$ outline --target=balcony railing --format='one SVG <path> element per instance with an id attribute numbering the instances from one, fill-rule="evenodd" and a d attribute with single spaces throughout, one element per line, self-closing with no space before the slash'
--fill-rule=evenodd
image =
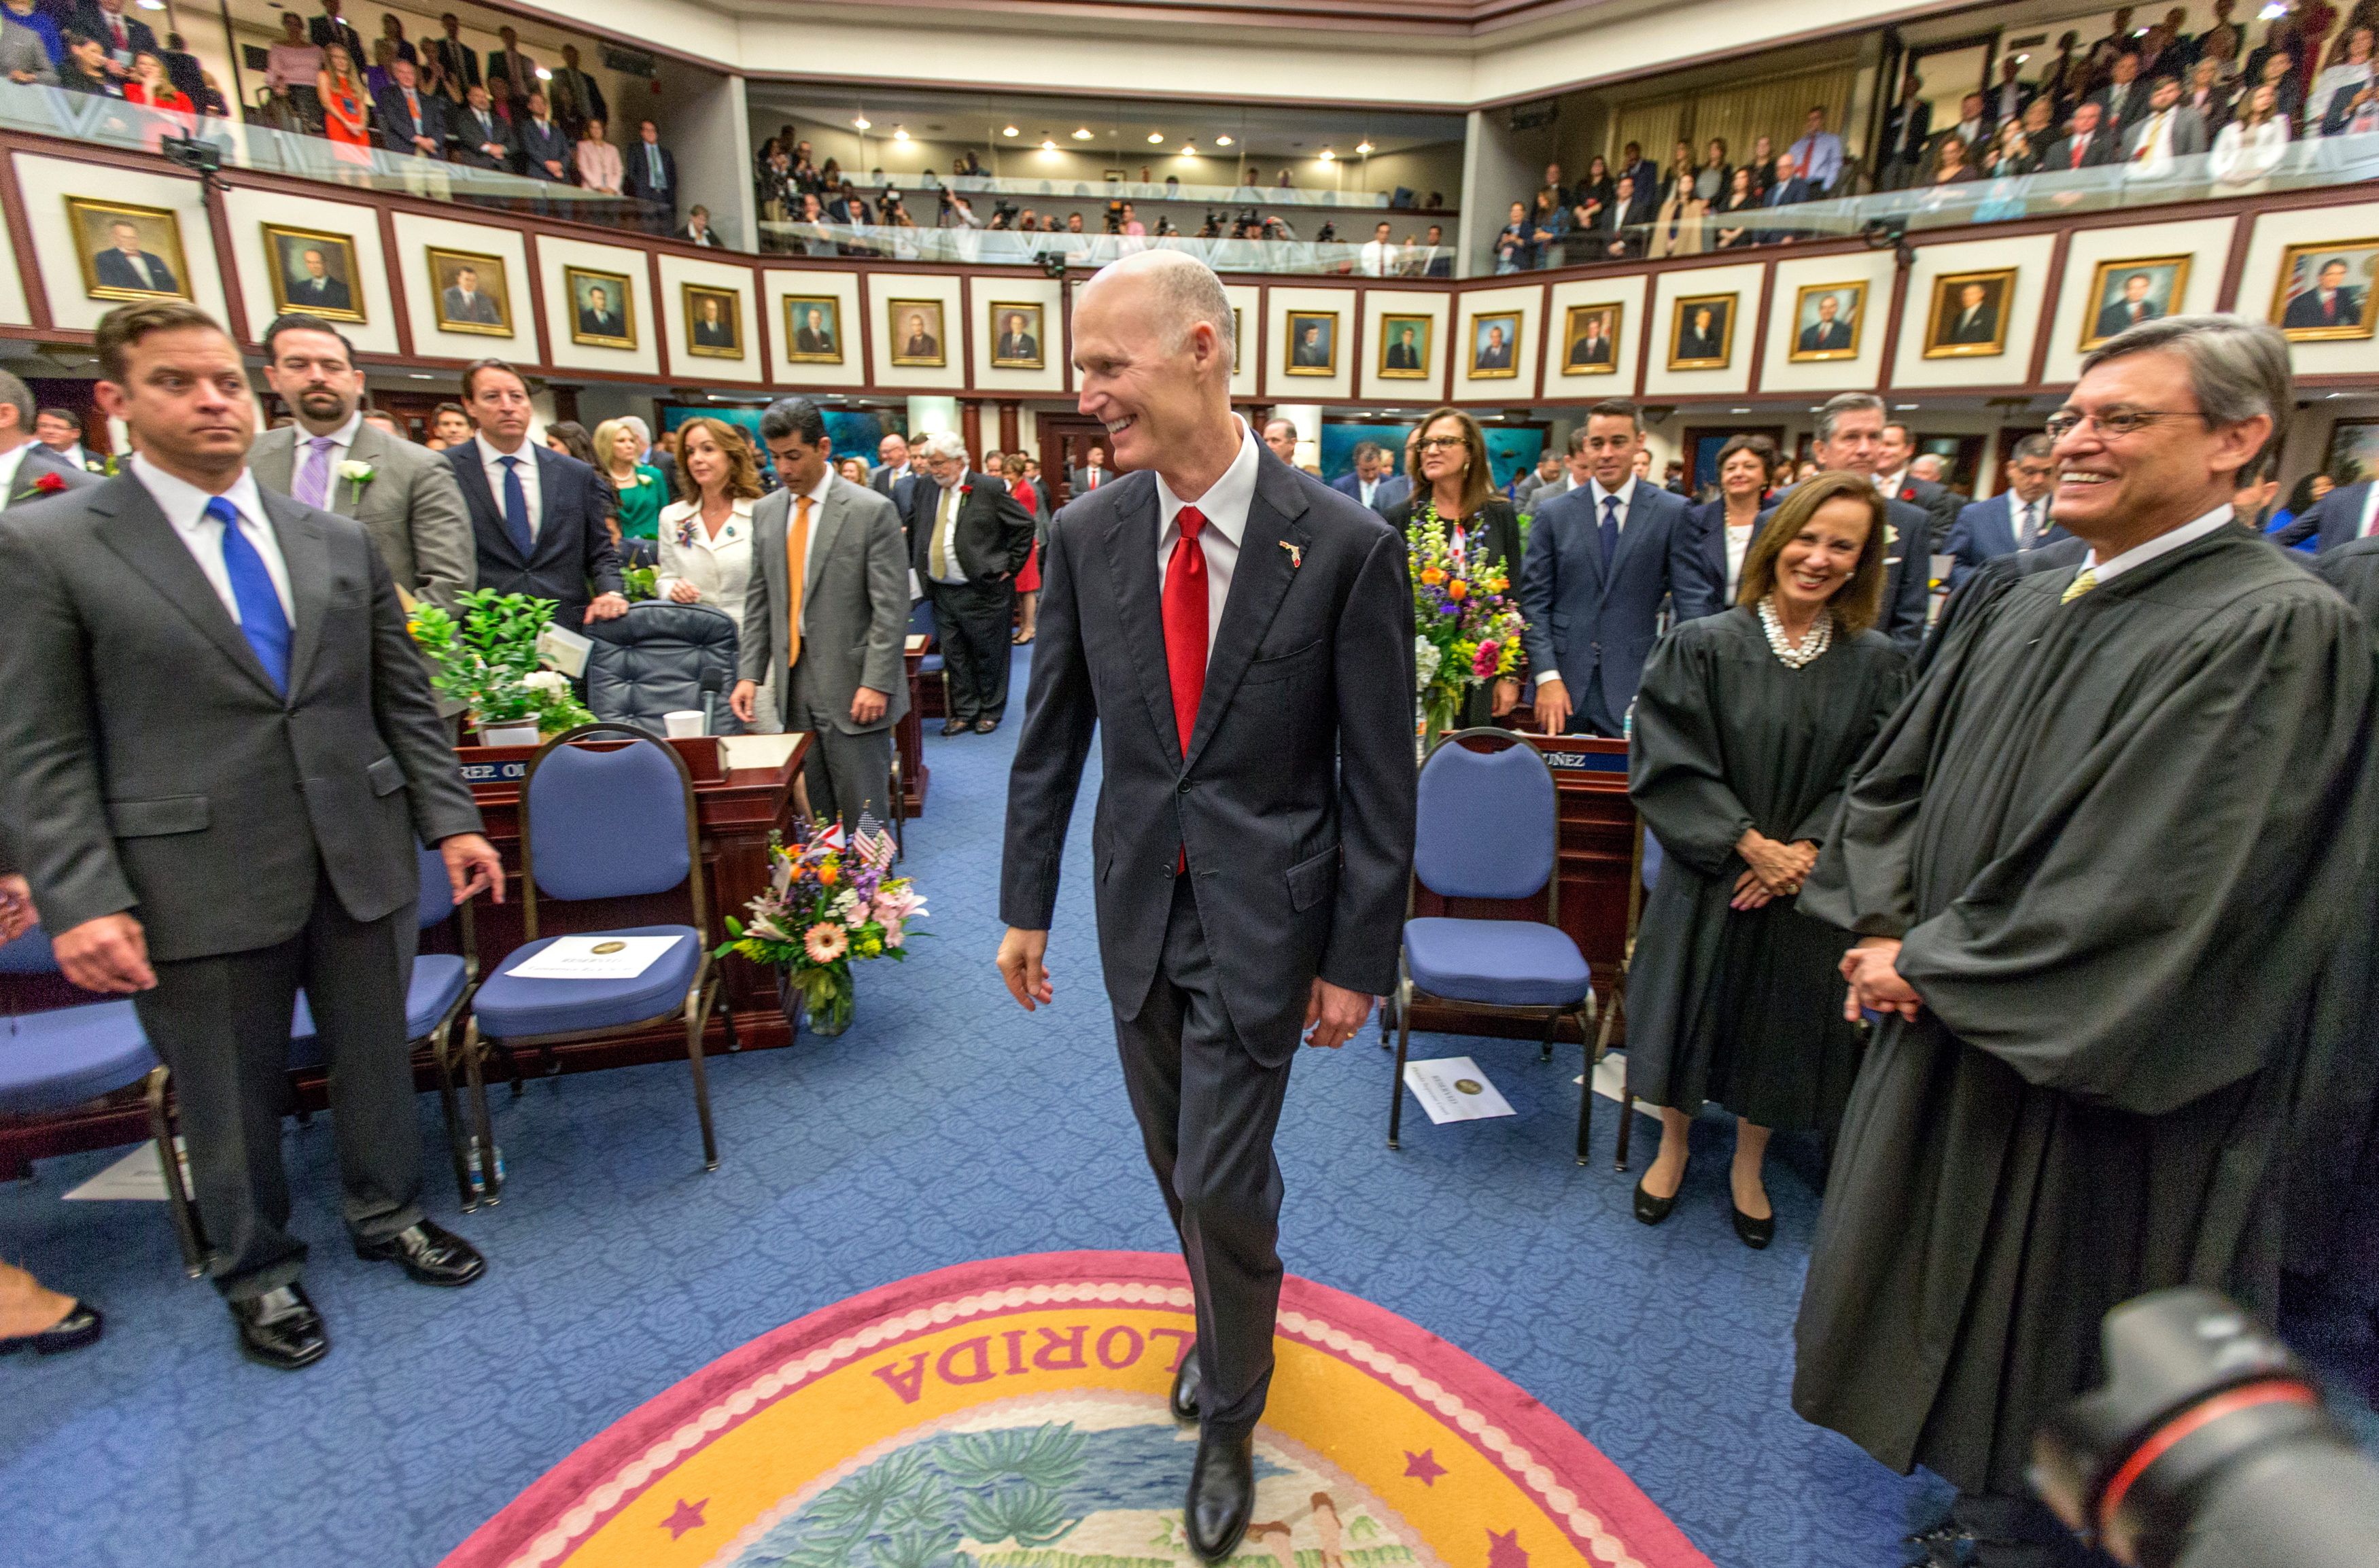
<path id="1" fill-rule="evenodd" d="M 962 227 L 921 227 L 762 222 L 762 250 L 777 254 L 825 258 L 843 257 L 975 265 L 1050 266 L 1055 259 L 1070 268 L 1093 269 L 1140 250 L 1164 248 L 1197 256 L 1218 271 L 1345 275 L 1365 271 L 1367 245 L 1345 242 L 1120 235 Z M 1391 246 L 1372 276 L 1451 276 L 1454 249 L 1449 246 Z"/>

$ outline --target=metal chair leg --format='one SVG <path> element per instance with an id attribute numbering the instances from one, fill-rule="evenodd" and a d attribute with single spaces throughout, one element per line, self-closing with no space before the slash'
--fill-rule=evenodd
<path id="1" fill-rule="evenodd" d="M 1598 1063 L 1598 1055 L 1588 1038 L 1590 998 L 1588 1004 L 1576 1010 L 1584 1047 L 1581 1094 L 1576 1151 L 1576 1163 L 1581 1166 L 1588 1165 L 1595 1072 Z"/>
<path id="2" fill-rule="evenodd" d="M 463 1046 L 463 1057 L 466 1080 L 473 1100 L 480 1164 L 479 1201 L 491 1207 L 500 1201 L 502 1181 L 498 1169 L 491 1116 L 487 1098 L 483 1059 L 488 1043 L 502 1051 L 501 1042 L 483 1042 L 474 1016 L 466 1023 Z"/>
<path id="3" fill-rule="evenodd" d="M 1400 985 L 1398 997 L 1406 1005 L 1400 1006 L 1395 1054 L 1392 1080 L 1392 1100 L 1387 1145 L 1392 1151 L 1401 1149 L 1399 1140 L 1402 1105 L 1404 1096 L 1403 1075 L 1407 1060 L 1409 1027 L 1408 1002 Z"/>
<path id="4" fill-rule="evenodd" d="M 1560 1022 L 1564 1014 L 1564 1009 L 1557 1007 L 1550 1013 L 1541 1044 L 1540 1061 L 1550 1062 Z"/>
<path id="5" fill-rule="evenodd" d="M 688 1055 L 704 1150 L 704 1170 L 716 1171 L 719 1164 L 707 1087 L 702 1042 L 712 988 L 717 983 L 715 975 L 689 1002 Z"/>
<path id="6" fill-rule="evenodd" d="M 175 1144 L 174 1120 L 169 1108 L 170 1071 L 161 1065 L 150 1073 L 146 1087 L 149 1118 L 167 1191 L 169 1212 L 187 1277 L 195 1279 L 204 1276 L 207 1264 L 207 1245 L 194 1202 L 183 1179 L 180 1162 Z"/>
<path id="7" fill-rule="evenodd" d="M 441 1024 L 429 1038 L 430 1052 L 438 1078 L 442 1117 L 458 1190 L 458 1198 L 463 1212 L 472 1212 L 477 1208 L 477 1194 L 470 1181 L 449 1051 L 451 1043 L 452 1019 Z"/>
<path id="8" fill-rule="evenodd" d="M 1633 1108 L 1632 1082 L 1627 1074 L 1627 1060 L 1623 1056 L 1622 1121 L 1615 1151 L 1614 1170 L 1620 1173 L 1626 1172 L 1634 1116 Z"/>

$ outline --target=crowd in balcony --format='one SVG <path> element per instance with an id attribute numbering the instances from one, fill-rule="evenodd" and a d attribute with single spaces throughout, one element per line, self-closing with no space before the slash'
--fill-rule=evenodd
<path id="1" fill-rule="evenodd" d="M 2305 0 L 2269 19 L 2258 42 L 2232 17 L 2235 0 L 2216 0 L 2209 26 L 2191 35 L 2184 6 L 2136 30 L 2131 6 L 2115 11 L 2108 34 L 2085 46 L 2077 31 L 2063 34 L 2055 55 L 2028 76 L 2023 56 L 2006 55 L 1991 90 L 1963 95 L 1955 122 L 1937 127 L 1922 75 L 1912 69 L 1883 117 L 1871 169 L 1844 146 L 1839 109 L 1817 103 L 1786 144 L 1762 134 L 1739 154 L 1722 139 L 1676 142 L 1665 165 L 1656 164 L 1636 142 L 1625 143 L 1615 163 L 1596 155 L 1574 183 L 1555 163 L 1534 195 L 1514 202 L 1494 244 L 1495 271 L 1508 272 L 1787 242 L 1805 235 L 1855 229 L 1866 216 L 1949 210 L 1975 222 L 2022 216 L 2050 175 L 2055 204 L 2135 183 L 2200 183 L 2208 195 L 2243 195 L 2264 188 L 2297 141 L 2379 132 L 2379 88 L 2373 62 L 2379 0 L 2360 0 L 2344 15 L 2325 0 Z M 1852 215 L 1778 212 L 1829 199 L 1908 193 Z"/>

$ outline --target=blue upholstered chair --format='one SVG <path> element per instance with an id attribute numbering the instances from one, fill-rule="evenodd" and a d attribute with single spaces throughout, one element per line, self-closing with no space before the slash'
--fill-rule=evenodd
<path id="1" fill-rule="evenodd" d="M 1545 894 L 1545 923 L 1442 917 L 1412 918 L 1409 892 L 1396 1004 L 1398 1020 L 1388 1146 L 1398 1148 L 1412 1002 L 1417 998 L 1443 999 L 1499 1015 L 1544 1020 L 1543 1055 L 1548 1060 L 1563 1018 L 1575 1017 L 1583 1039 L 1591 1041 L 1596 1008 L 1590 968 L 1574 940 L 1559 927 L 1557 791 L 1551 769 L 1530 741 L 1512 731 L 1484 726 L 1444 735 L 1424 762 L 1419 782 L 1418 833 L 1412 886 L 1452 899 L 1512 900 Z M 1587 1159 L 1596 1049 L 1588 1044 L 1576 1150 L 1580 1164 Z M 1496 742 L 1498 750 L 1474 750 L 1469 742 Z"/>
<path id="2" fill-rule="evenodd" d="M 929 639 L 928 649 L 921 660 L 919 675 L 920 681 L 934 681 L 938 685 L 942 696 L 940 715 L 946 717 L 949 710 L 946 661 L 936 644 L 931 641 L 936 634 L 930 598 L 913 601 L 907 630 L 908 635 L 924 635 Z M 923 694 L 912 692 L 912 703 L 923 712 L 922 704 L 917 700 Z"/>
<path id="3" fill-rule="evenodd" d="M 525 943 L 507 956 L 474 995 L 465 1047 L 484 1147 L 492 1147 L 481 1066 L 481 1047 L 540 1046 L 619 1035 L 682 1020 L 707 1171 L 719 1163 L 704 1065 L 702 1037 L 719 992 L 719 971 L 711 955 L 694 785 L 682 757 L 660 739 L 629 726 L 601 722 L 578 727 L 546 742 L 529 762 L 520 802 L 521 891 Z M 682 887 L 688 891 L 692 924 L 651 924 L 587 934 L 607 936 L 671 935 L 680 938 L 639 974 L 630 979 L 520 979 L 513 971 L 557 940 L 539 936 L 540 901 L 626 898 L 663 894 Z M 735 1045 L 731 1013 L 721 1007 L 731 1049 Z M 501 1183 L 489 1179 L 489 1201 Z"/>

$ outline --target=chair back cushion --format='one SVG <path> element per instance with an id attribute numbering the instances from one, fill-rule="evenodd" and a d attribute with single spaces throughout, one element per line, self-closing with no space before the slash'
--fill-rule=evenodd
<path id="1" fill-rule="evenodd" d="M 594 642 L 586 673 L 588 706 L 598 719 L 633 724 L 659 735 L 664 730 L 664 713 L 705 708 L 703 679 L 708 673 L 719 681 L 715 706 L 717 733 L 743 734 L 726 702 L 737 680 L 738 631 L 735 620 L 712 605 L 648 601 L 632 605 L 627 614 L 607 621 L 587 621 L 583 631 Z"/>
<path id="2" fill-rule="evenodd" d="M 433 848 L 417 850 L 420 883 L 417 908 L 417 923 L 423 930 L 438 923 L 448 916 L 454 907 L 451 882 L 442 855 Z"/>
<path id="3" fill-rule="evenodd" d="M 626 897 L 667 891 L 685 881 L 690 872 L 687 814 L 694 808 L 689 790 L 673 756 L 659 741 L 639 739 L 610 750 L 594 750 L 590 744 L 563 744 L 543 754 L 525 790 L 523 829 L 539 893 L 562 900 Z"/>
<path id="4" fill-rule="evenodd" d="M 58 968 L 49 938 L 37 923 L 14 940 L 0 946 L 0 972 L 27 974 L 57 972 Z"/>
<path id="5" fill-rule="evenodd" d="M 1479 752 L 1450 739 L 1429 756 L 1419 777 L 1415 870 L 1422 886 L 1443 897 L 1512 900 L 1542 892 L 1553 870 L 1557 833 L 1555 788 L 1548 767 L 1531 745 L 1515 736 L 1513 743 L 1494 752 Z"/>

